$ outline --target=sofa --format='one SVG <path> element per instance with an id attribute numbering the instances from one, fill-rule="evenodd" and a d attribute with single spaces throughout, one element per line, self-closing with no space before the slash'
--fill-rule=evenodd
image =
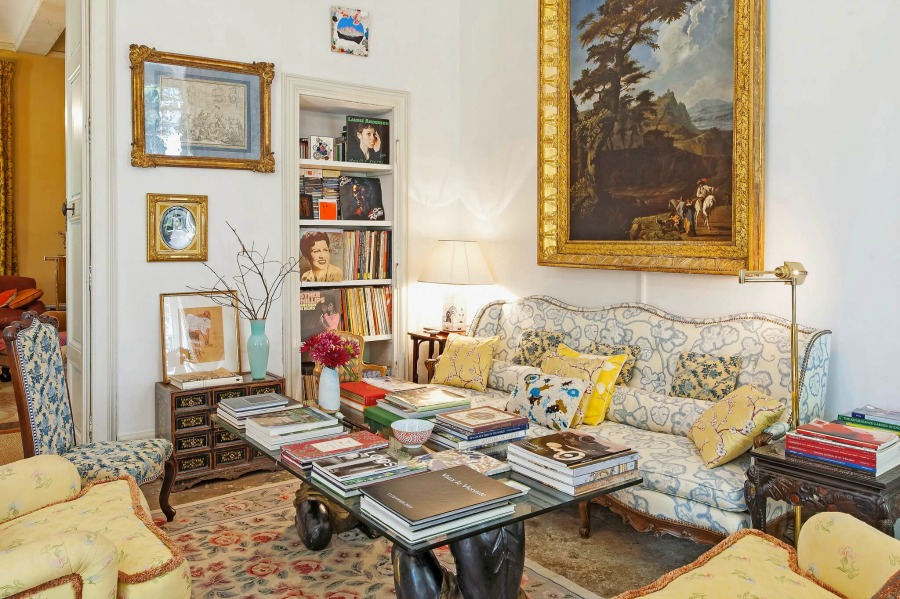
<path id="1" fill-rule="evenodd" d="M 744 530 L 732 535 L 692 563 L 669 573 L 647 586 L 619 595 L 613 599 L 635 599 L 639 597 L 654 599 L 679 599 L 691 597 L 776 597 L 780 599 L 827 599 L 838 597 L 853 599 L 895 599 L 900 596 L 900 542 L 849 515 L 841 513 L 820 513 L 810 518 L 801 530 L 796 550 L 771 536 L 756 530 Z"/>
<path id="2" fill-rule="evenodd" d="M 72 462 L 55 455 L 39 455 L 0 467 L 0 598 L 12 596 L 73 597 L 88 599 L 147 598 L 185 599 L 191 597 L 191 579 L 188 565 L 183 555 L 152 522 L 146 501 L 133 479 L 128 477 L 100 482 L 82 488 L 80 475 Z"/>
<path id="3" fill-rule="evenodd" d="M 4 308 L 0 308 L 0 331 L 14 321 L 21 320 L 22 314 L 26 311 L 34 311 L 42 314 L 46 309 L 44 304 L 41 300 L 36 300 L 23 307 L 16 309 Z M 15 289 L 19 291 L 27 289 L 36 289 L 36 280 L 33 278 L 17 276 L 0 276 L 0 292 Z"/>
<path id="4" fill-rule="evenodd" d="M 503 410 L 517 379 L 530 368 L 510 363 L 524 329 L 563 331 L 565 344 L 582 351 L 595 341 L 639 346 L 641 350 L 628 385 L 616 385 L 604 423 L 579 428 L 638 450 L 643 483 L 597 499 L 639 530 L 688 537 L 700 542 L 714 543 L 739 530 L 752 525 L 744 495 L 744 485 L 750 460 L 746 454 L 718 468 L 708 469 L 687 434 L 695 420 L 711 405 L 708 401 L 668 397 L 679 353 L 691 351 L 722 356 L 742 355 L 744 363 L 737 379 L 737 385 L 751 384 L 788 406 L 781 418 L 754 441 L 758 445 L 784 437 L 790 415 L 790 322 L 762 313 L 745 313 L 716 318 L 690 318 L 677 316 L 646 304 L 626 303 L 597 308 L 579 308 L 546 296 L 531 296 L 515 301 L 495 301 L 479 309 L 467 334 L 477 337 L 500 337 L 485 392 L 454 388 L 472 397 L 472 406 L 490 405 Z M 823 416 L 830 346 L 830 331 L 801 326 L 799 332 L 801 393 L 800 398 L 800 421 Z M 788 514 L 787 504 L 770 502 L 766 519 L 769 523 Z M 589 535 L 590 505 L 583 503 L 581 534 Z M 530 436 L 549 434 L 551 430 L 532 425 Z M 430 379 L 435 364 L 428 362 Z"/>

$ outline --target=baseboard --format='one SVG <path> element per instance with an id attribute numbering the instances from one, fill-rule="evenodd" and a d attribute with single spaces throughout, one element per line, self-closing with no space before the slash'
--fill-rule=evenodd
<path id="1" fill-rule="evenodd" d="M 154 428 L 149 430 L 141 431 L 129 433 L 118 434 L 116 439 L 125 441 L 128 440 L 139 440 L 155 438 L 156 434 Z"/>

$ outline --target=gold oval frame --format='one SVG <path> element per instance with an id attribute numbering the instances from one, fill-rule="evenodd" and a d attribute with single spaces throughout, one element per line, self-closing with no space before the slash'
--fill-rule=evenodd
<path id="1" fill-rule="evenodd" d="M 151 262 L 162 261 L 196 261 L 205 262 L 208 258 L 208 197 L 199 195 L 163 194 L 157 194 L 147 193 L 147 261 Z M 167 249 L 159 234 L 159 227 L 160 217 L 164 210 L 176 205 L 183 206 L 189 210 L 194 217 L 197 228 L 196 238 L 189 247 L 182 250 L 173 250 Z"/>

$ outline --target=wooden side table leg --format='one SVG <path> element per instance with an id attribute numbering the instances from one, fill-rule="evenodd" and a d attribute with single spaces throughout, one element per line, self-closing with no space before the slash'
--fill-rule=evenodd
<path id="1" fill-rule="evenodd" d="M 766 527 L 766 495 L 762 491 L 762 485 L 761 474 L 757 466 L 753 465 L 748 469 L 747 474 L 748 479 L 745 483 L 744 488 L 745 498 L 751 518 L 751 525 L 754 529 L 765 531 Z"/>
<path id="2" fill-rule="evenodd" d="M 413 339 L 412 368 L 411 378 L 412 382 L 417 383 L 418 381 L 418 371 L 419 351 L 420 341 L 416 339 Z"/>

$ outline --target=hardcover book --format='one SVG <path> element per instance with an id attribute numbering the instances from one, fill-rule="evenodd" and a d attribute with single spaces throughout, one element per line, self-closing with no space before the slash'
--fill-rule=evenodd
<path id="1" fill-rule="evenodd" d="M 404 466 L 401 460 L 386 449 L 354 452 L 315 461 L 312 467 L 336 479 L 350 479 L 377 474 L 383 472 L 401 468 Z"/>
<path id="2" fill-rule="evenodd" d="M 169 375 L 169 382 L 180 389 L 187 390 L 209 387 L 233 383 L 239 383 L 243 381 L 243 377 L 236 373 L 223 368 L 219 368 L 212 371 L 175 374 Z"/>
<path id="3" fill-rule="evenodd" d="M 383 399 L 386 393 L 383 389 L 371 385 L 363 381 L 353 381 L 340 384 L 340 395 L 367 407 L 376 405 L 378 399 Z"/>
<path id="4" fill-rule="evenodd" d="M 522 424 L 527 424 L 527 418 L 491 407 L 485 406 L 440 414 L 435 420 L 445 423 L 453 428 L 474 433 L 498 429 L 509 428 Z"/>
<path id="5" fill-rule="evenodd" d="M 348 115 L 346 119 L 347 147 L 345 158 L 347 162 L 357 162 L 379 164 L 390 164 L 390 137 L 389 133 L 390 127 L 389 120 L 378 118 Z"/>
<path id="6" fill-rule="evenodd" d="M 448 426 L 444 423 L 436 420 L 434 424 L 434 429 L 451 436 L 461 441 L 470 441 L 480 439 L 484 439 L 508 433 L 527 430 L 529 427 L 528 422 L 508 427 L 488 430 L 482 432 L 470 433 L 453 428 Z M 441 414 L 437 414 L 439 419 Z"/>
<path id="7" fill-rule="evenodd" d="M 368 431 L 358 431 L 353 433 L 324 440 L 314 440 L 282 446 L 282 452 L 303 465 L 314 461 L 347 453 L 384 448 L 389 445 L 388 441 L 384 438 Z"/>
<path id="8" fill-rule="evenodd" d="M 869 405 L 852 410 L 851 414 L 853 417 L 896 425 L 900 425 L 900 411 L 892 410 L 888 410 Z"/>
<path id="9" fill-rule="evenodd" d="M 471 404 L 470 398 L 464 395 L 452 392 L 435 385 L 430 385 L 417 389 L 390 393 L 385 396 L 385 400 L 390 403 L 408 409 L 418 411 L 424 411 Z"/>
<path id="10" fill-rule="evenodd" d="M 446 450 L 440 452 L 418 456 L 415 461 L 426 464 L 429 470 L 434 471 L 443 470 L 462 465 L 486 475 L 494 475 L 509 471 L 511 465 L 476 451 L 458 450 Z"/>
<path id="11" fill-rule="evenodd" d="M 375 377 L 367 379 L 366 382 L 371 385 L 389 392 L 396 392 L 417 389 L 425 387 L 424 384 L 415 383 L 394 377 L 390 376 L 386 376 L 384 377 Z"/>
<path id="12" fill-rule="evenodd" d="M 341 289 L 318 289 L 316 290 L 302 290 L 299 295 L 300 303 L 301 342 L 317 334 L 329 330 L 338 330 L 341 325 Z"/>
<path id="13" fill-rule="evenodd" d="M 553 467 L 560 469 L 576 469 L 581 466 L 605 460 L 630 451 L 628 447 L 614 443 L 590 434 L 571 431 L 565 431 L 512 443 L 509 448 L 510 452 L 522 455 L 527 458 L 534 459 L 547 463 Z"/>
<path id="14" fill-rule="evenodd" d="M 900 437 L 891 433 L 850 427 L 839 422 L 830 422 L 816 418 L 809 423 L 799 426 L 796 430 L 798 434 L 824 438 L 851 445 L 882 451 L 899 442 Z"/>
<path id="15" fill-rule="evenodd" d="M 274 415 L 254 417 L 248 420 L 247 425 L 262 430 L 273 436 L 314 429 L 333 425 L 337 423 L 337 419 L 330 415 L 309 406 L 303 406 L 278 413 Z"/>
<path id="16" fill-rule="evenodd" d="M 344 220 L 360 220 L 381 221 L 385 220 L 385 213 L 382 201 L 382 192 L 380 180 L 376 178 L 354 177 L 341 176 L 339 184 L 340 208 L 340 218 Z"/>
<path id="17" fill-rule="evenodd" d="M 287 405 L 291 400 L 286 396 L 276 393 L 266 393 L 254 395 L 229 398 L 220 400 L 218 404 L 219 408 L 225 408 L 238 415 L 248 411 L 252 411 L 261 409 Z"/>

